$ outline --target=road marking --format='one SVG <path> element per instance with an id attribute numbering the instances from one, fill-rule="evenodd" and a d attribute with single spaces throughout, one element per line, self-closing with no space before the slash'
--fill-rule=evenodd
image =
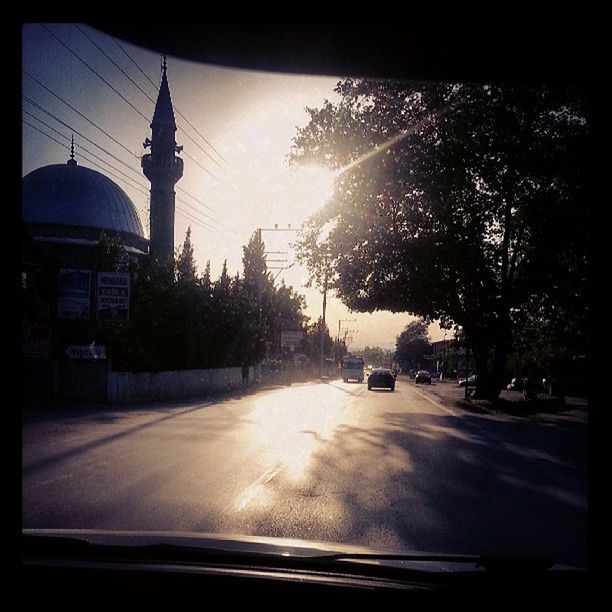
<path id="1" fill-rule="evenodd" d="M 326 382 L 327 385 L 345 393 L 352 396 L 357 396 L 361 395 L 368 385 L 364 386 L 363 383 L 359 384 L 359 387 L 357 391 L 353 391 L 344 387 L 348 383 L 341 384 L 337 384 L 334 382 Z"/>
<path id="2" fill-rule="evenodd" d="M 235 505 L 238 511 L 241 511 L 249 505 L 253 500 L 264 492 L 264 487 L 282 471 L 282 464 L 278 464 L 267 470 L 250 485 L 245 490 L 237 499 Z"/>
<path id="3" fill-rule="evenodd" d="M 413 391 L 436 406 L 437 407 L 442 410 L 453 416 L 457 416 L 455 412 L 442 405 L 438 402 L 434 400 L 433 399 L 415 388 L 414 387 Z"/>

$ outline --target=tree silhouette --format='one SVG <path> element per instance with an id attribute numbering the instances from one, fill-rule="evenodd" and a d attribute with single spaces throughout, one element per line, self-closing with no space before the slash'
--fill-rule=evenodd
<path id="1" fill-rule="evenodd" d="M 308 109 L 311 121 L 297 132 L 291 155 L 293 162 L 325 164 L 339 171 L 333 199 L 310 220 L 299 249 L 313 275 L 320 269 L 323 261 L 331 266 L 330 286 L 350 309 L 359 311 L 392 310 L 440 320 L 444 327 L 461 326 L 474 353 L 479 374 L 477 395 L 494 396 L 503 384 L 508 353 L 514 345 L 526 311 L 537 312 L 541 327 L 554 320 L 560 307 L 573 322 L 573 328 L 585 330 L 588 311 L 587 282 L 590 216 L 585 190 L 589 127 L 586 103 L 578 92 L 494 85 L 425 84 L 345 79 L 336 86 L 339 102 L 326 102 L 320 109 Z"/>

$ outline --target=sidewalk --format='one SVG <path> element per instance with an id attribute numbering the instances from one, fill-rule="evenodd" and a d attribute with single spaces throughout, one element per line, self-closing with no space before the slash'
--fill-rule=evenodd
<path id="1" fill-rule="evenodd" d="M 525 400 L 521 391 L 501 390 L 497 402 L 469 397 L 466 401 L 464 388 L 458 386 L 457 381 L 439 381 L 434 379 L 431 385 L 417 385 L 422 389 L 460 409 L 475 412 L 501 415 L 505 414 L 522 417 L 538 417 L 568 421 L 587 422 L 588 418 L 589 403 L 587 398 L 575 397 L 561 398 L 538 392 L 536 400 Z M 402 377 L 409 384 L 415 384 L 412 380 Z"/>

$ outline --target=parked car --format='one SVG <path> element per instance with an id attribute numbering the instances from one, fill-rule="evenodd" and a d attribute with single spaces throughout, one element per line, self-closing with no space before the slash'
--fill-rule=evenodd
<path id="1" fill-rule="evenodd" d="M 523 391 L 523 378 L 521 377 L 514 377 L 507 386 L 507 390 Z"/>
<path id="2" fill-rule="evenodd" d="M 429 372 L 424 370 L 419 370 L 416 374 L 415 378 L 415 382 L 416 384 L 420 383 L 424 383 L 431 384 L 431 376 Z"/>
<path id="3" fill-rule="evenodd" d="M 475 386 L 476 384 L 477 379 L 477 375 L 472 375 L 467 378 L 467 385 L 468 387 Z M 458 383 L 460 387 L 465 387 L 466 385 L 466 379 L 460 379 Z"/>
<path id="4" fill-rule="evenodd" d="M 372 388 L 388 388 L 392 391 L 394 391 L 395 385 L 395 377 L 392 370 L 385 368 L 374 368 L 368 379 L 368 390 L 372 390 Z"/>

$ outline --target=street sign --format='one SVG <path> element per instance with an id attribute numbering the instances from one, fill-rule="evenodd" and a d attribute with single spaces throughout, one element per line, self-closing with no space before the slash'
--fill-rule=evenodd
<path id="1" fill-rule="evenodd" d="M 287 349 L 293 352 L 298 348 L 303 339 L 304 333 L 302 330 L 282 330 L 280 333 L 280 339 L 281 349 Z"/>
<path id="2" fill-rule="evenodd" d="M 98 320 L 109 321 L 127 321 L 129 314 L 130 282 L 130 274 L 125 272 L 99 272 L 97 286 L 97 304 Z"/>
<path id="3" fill-rule="evenodd" d="M 57 305 L 59 318 L 80 319 L 89 319 L 91 271 L 87 270 L 63 269 L 59 269 L 58 292 Z"/>
<path id="4" fill-rule="evenodd" d="M 106 359 L 106 346 L 102 345 L 71 345 L 66 347 L 64 352 L 67 357 L 71 359 Z"/>

